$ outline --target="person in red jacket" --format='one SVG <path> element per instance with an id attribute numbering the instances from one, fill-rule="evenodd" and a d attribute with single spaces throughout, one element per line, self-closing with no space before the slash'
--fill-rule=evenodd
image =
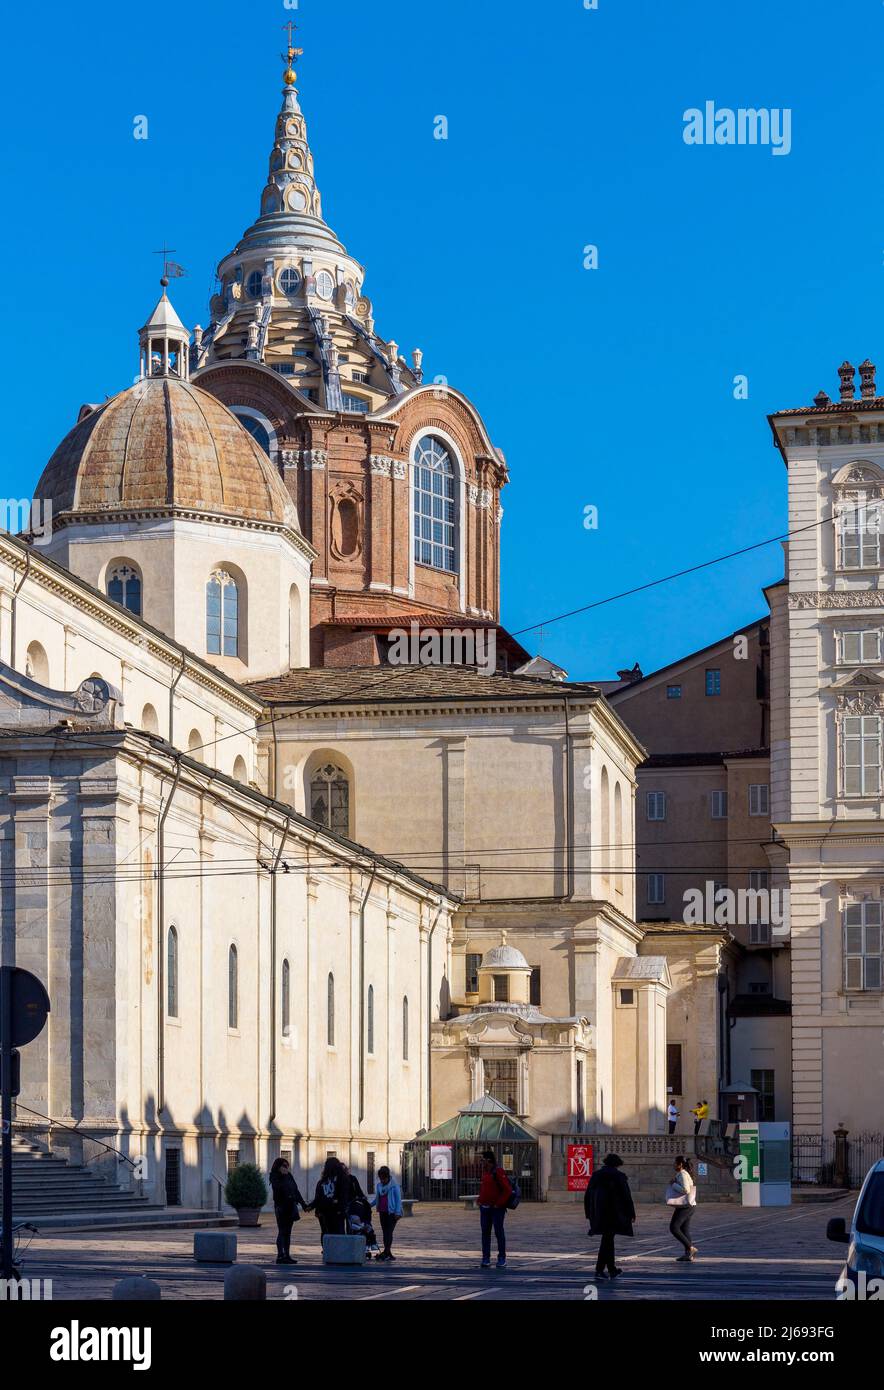
<path id="1" fill-rule="evenodd" d="M 478 1199 L 481 1227 L 482 1257 L 481 1268 L 489 1268 L 491 1263 L 491 1236 L 492 1228 L 496 1237 L 498 1254 L 497 1268 L 506 1267 L 506 1243 L 504 1227 L 507 1205 L 512 1194 L 512 1186 L 505 1172 L 498 1164 L 494 1151 L 489 1149 L 483 1152 L 483 1167 Z"/>

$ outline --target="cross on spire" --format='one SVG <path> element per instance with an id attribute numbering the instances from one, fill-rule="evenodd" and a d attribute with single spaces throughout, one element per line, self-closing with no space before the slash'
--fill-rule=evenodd
<path id="1" fill-rule="evenodd" d="M 163 272 L 160 284 L 165 289 L 169 283 L 168 274 L 168 262 L 167 258 L 170 254 L 174 254 L 174 248 L 168 248 L 164 237 L 164 242 L 162 250 L 153 252 L 152 254 L 163 256 Z"/>

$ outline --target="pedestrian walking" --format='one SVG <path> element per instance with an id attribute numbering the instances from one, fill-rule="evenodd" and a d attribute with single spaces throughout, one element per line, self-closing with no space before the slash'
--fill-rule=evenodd
<path id="1" fill-rule="evenodd" d="M 666 1192 L 666 1204 L 673 1208 L 670 1224 L 670 1231 L 673 1236 L 684 1248 L 684 1253 L 677 1258 L 679 1262 L 693 1262 L 698 1252 L 697 1247 L 692 1244 L 690 1225 L 697 1198 L 691 1163 L 687 1158 L 680 1156 L 675 1159 L 675 1172 Z"/>
<path id="2" fill-rule="evenodd" d="M 395 1228 L 403 1213 L 401 1193 L 399 1186 L 393 1179 L 389 1167 L 381 1166 L 378 1171 L 378 1183 L 375 1194 L 370 1203 L 377 1209 L 383 1237 L 383 1250 L 377 1258 L 381 1260 L 396 1260 L 391 1250 Z"/>
<path id="3" fill-rule="evenodd" d="M 668 1132 L 670 1135 L 675 1133 L 678 1119 L 680 1113 L 674 1101 L 670 1100 L 667 1110 Z"/>
<path id="4" fill-rule="evenodd" d="M 480 1218 L 482 1253 L 481 1268 L 491 1267 L 491 1234 L 493 1229 L 496 1238 L 497 1248 L 497 1268 L 506 1267 L 506 1241 L 504 1225 L 508 1205 L 513 1195 L 513 1186 L 503 1169 L 498 1166 L 496 1154 L 489 1148 L 482 1155 L 483 1166 L 478 1199 Z"/>
<path id="5" fill-rule="evenodd" d="M 299 1207 L 306 1212 L 307 1205 L 298 1187 L 287 1160 L 280 1157 L 275 1160 L 270 1171 L 270 1180 L 277 1226 L 277 1264 L 294 1264 L 298 1262 L 290 1256 L 291 1233 L 294 1222 L 300 1220 Z"/>
<path id="6" fill-rule="evenodd" d="M 327 1234 L 345 1234 L 346 1205 L 349 1194 L 349 1183 L 342 1164 L 337 1158 L 332 1156 L 327 1159 L 316 1187 L 313 1200 L 307 1209 L 315 1211 L 320 1225 L 321 1239 Z"/>
<path id="7" fill-rule="evenodd" d="M 622 1272 L 615 1264 L 615 1239 L 617 1235 L 632 1237 L 636 1215 L 627 1177 L 620 1171 L 624 1161 L 615 1153 L 609 1153 L 604 1160 L 602 1167 L 593 1173 L 584 1196 L 585 1213 L 590 1223 L 589 1235 L 601 1237 L 596 1264 L 595 1279 L 615 1278 Z"/>

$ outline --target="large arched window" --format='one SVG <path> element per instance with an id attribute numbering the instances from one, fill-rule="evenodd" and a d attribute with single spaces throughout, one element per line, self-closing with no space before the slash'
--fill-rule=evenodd
<path id="1" fill-rule="evenodd" d="M 167 938 L 167 962 L 166 967 L 167 999 L 167 1013 L 170 1018 L 178 1018 L 178 935 L 175 927 L 170 925 Z"/>
<path id="2" fill-rule="evenodd" d="M 374 1054 L 375 1033 L 374 1018 L 374 990 L 372 985 L 369 984 L 367 994 L 367 1015 L 366 1019 L 367 1047 L 368 1054 Z"/>
<path id="3" fill-rule="evenodd" d="M 127 562 L 121 562 L 112 566 L 107 572 L 106 587 L 108 597 L 139 617 L 142 612 L 142 582 L 140 574 L 135 566 Z"/>
<path id="4" fill-rule="evenodd" d="M 327 980 L 327 1043 L 330 1047 L 335 1045 L 335 983 L 333 974 L 329 973 Z"/>
<path id="5" fill-rule="evenodd" d="M 207 653 L 211 655 L 237 656 L 239 649 L 239 595 L 236 580 L 226 570 L 217 570 L 210 576 L 206 590 L 206 639 Z"/>
<path id="6" fill-rule="evenodd" d="M 238 1026 L 238 955 L 236 945 L 231 945 L 229 949 L 228 962 L 228 1027 L 235 1030 Z"/>
<path id="7" fill-rule="evenodd" d="M 457 471 L 451 455 L 437 437 L 428 434 L 418 441 L 414 456 L 413 511 L 414 558 L 416 563 L 449 572 L 457 572 Z"/>
<path id="8" fill-rule="evenodd" d="M 290 964 L 286 958 L 282 963 L 281 984 L 281 1024 L 283 1036 L 289 1036 L 291 1028 L 290 1014 L 291 1010 L 290 991 Z"/>
<path id="9" fill-rule="evenodd" d="M 404 995 L 402 1007 L 402 1056 L 405 1061 L 409 1060 L 409 1004 L 408 997 Z"/>
<path id="10" fill-rule="evenodd" d="M 240 423 L 254 439 L 264 452 L 272 459 L 276 456 L 277 436 L 271 421 L 259 412 L 234 405 L 233 412 Z"/>
<path id="11" fill-rule="evenodd" d="M 336 765 L 329 763 L 321 766 L 313 774 L 310 785 L 310 818 L 333 832 L 347 837 L 349 833 L 349 782 L 345 773 Z"/>

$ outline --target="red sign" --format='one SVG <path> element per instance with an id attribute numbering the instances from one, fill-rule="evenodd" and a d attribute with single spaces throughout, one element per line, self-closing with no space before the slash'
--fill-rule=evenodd
<path id="1" fill-rule="evenodd" d="M 584 1191 L 587 1187 L 593 1172 L 593 1150 L 591 1145 L 569 1144 L 567 1148 L 566 1169 L 568 1191 Z"/>

